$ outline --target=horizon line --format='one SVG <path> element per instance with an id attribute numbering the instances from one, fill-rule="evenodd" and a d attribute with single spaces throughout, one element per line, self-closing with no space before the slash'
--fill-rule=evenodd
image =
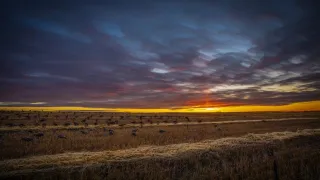
<path id="1" fill-rule="evenodd" d="M 24 110 L 29 111 L 27 110 L 54 111 L 90 111 L 113 112 L 126 112 L 149 113 L 147 112 L 162 113 L 160 112 L 167 113 L 171 112 L 174 113 L 207 113 L 216 112 L 214 113 L 221 112 L 292 112 L 315 111 L 320 111 L 320 100 L 315 101 L 299 102 L 285 105 L 249 105 L 235 106 L 213 107 L 204 107 L 200 105 L 198 106 L 177 108 L 173 109 L 169 108 L 109 108 L 97 107 L 71 106 L 0 106 L 0 110 L 12 110 L 19 111 Z"/>

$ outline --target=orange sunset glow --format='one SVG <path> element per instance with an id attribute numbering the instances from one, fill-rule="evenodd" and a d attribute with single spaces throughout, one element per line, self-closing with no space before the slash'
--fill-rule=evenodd
<path id="1" fill-rule="evenodd" d="M 320 101 L 312 101 L 308 102 L 293 103 L 288 105 L 268 106 L 251 105 L 239 106 L 232 106 L 222 107 L 214 106 L 214 107 L 206 105 L 201 105 L 189 107 L 185 107 L 174 109 L 146 109 L 124 108 L 99 108 L 77 107 L 1 107 L 0 110 L 26 110 L 24 111 L 33 110 L 56 111 L 91 111 L 124 112 L 128 112 L 135 113 L 139 112 L 144 113 L 158 113 L 171 112 L 188 113 L 193 112 L 191 113 L 206 112 L 264 112 L 273 111 L 271 112 L 288 111 L 320 111 Z"/>

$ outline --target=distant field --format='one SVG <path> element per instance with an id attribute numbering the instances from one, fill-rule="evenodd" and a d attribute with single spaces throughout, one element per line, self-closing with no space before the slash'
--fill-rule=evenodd
<path id="1" fill-rule="evenodd" d="M 138 124 L 142 123 L 143 125 L 152 124 L 166 124 L 171 123 L 171 124 L 191 122 L 215 122 L 222 121 L 245 120 L 260 120 L 273 119 L 296 118 L 301 118 L 320 117 L 320 112 L 268 112 L 246 113 L 151 113 L 146 113 L 142 114 L 136 113 L 121 113 L 99 112 L 69 112 L 71 111 L 63 112 L 55 111 L 49 112 L 27 111 L 22 112 L 10 111 L 0 111 L 0 127 L 29 126 L 65 126 L 67 122 L 71 125 L 83 126 L 87 123 L 89 125 L 107 125 L 130 124 Z"/>
<path id="2" fill-rule="evenodd" d="M 104 179 L 104 175 L 112 180 L 118 172 L 130 173 L 129 169 L 133 174 L 129 177 L 141 179 L 160 179 L 168 176 L 174 179 L 195 179 L 204 171 L 204 179 L 215 179 L 219 174 L 227 179 L 228 174 L 234 179 L 253 179 L 257 178 L 259 169 L 268 177 L 274 172 L 268 172 L 271 160 L 265 156 L 264 148 L 268 147 L 279 153 L 279 169 L 295 172 L 295 168 L 306 160 L 316 167 L 319 167 L 319 163 L 315 162 L 315 156 L 320 154 L 313 148 L 320 147 L 319 141 L 313 143 L 313 140 L 319 140 L 319 130 L 304 131 L 303 129 L 320 129 L 320 112 L 278 113 L 219 113 L 203 114 L 199 113 L 169 114 L 139 114 L 92 112 L 37 112 L 31 111 L 25 112 L 1 111 L 0 116 L 0 174 L 16 178 L 17 169 L 28 178 L 30 174 L 40 179 L 47 175 L 60 177 L 62 172 L 67 172 L 69 179 L 92 179 L 88 177 L 96 177 L 96 179 Z M 182 155 L 171 154 L 163 159 L 153 158 L 156 154 L 158 148 L 171 147 L 169 148 L 187 147 L 192 148 L 204 142 L 215 142 L 228 138 L 243 137 L 247 138 L 246 142 L 241 140 L 242 146 L 228 144 L 227 151 L 222 153 L 218 148 L 214 156 L 203 149 L 196 149 L 193 153 L 183 151 Z M 279 138 L 273 134 L 273 141 L 259 141 L 252 143 L 254 137 L 263 137 L 255 134 L 278 132 L 285 132 L 286 136 L 290 134 L 290 138 L 280 138 L 285 141 L 288 146 L 278 142 Z M 140 154 L 139 159 L 122 163 L 109 161 L 113 153 L 122 153 L 120 159 L 129 156 L 131 151 Z M 78 157 L 72 160 L 63 160 L 56 157 L 68 157 L 73 151 Z M 306 171 L 312 171 L 311 177 L 320 177 L 313 168 L 308 165 Z M 82 175 L 77 174 L 76 169 L 86 167 L 90 160 L 90 167 L 82 171 Z M 294 147 L 290 139 L 294 137 L 294 145 L 297 141 L 306 147 Z M 162 166 L 167 166 L 157 177 L 154 173 Z M 106 151 L 111 152 L 104 155 L 103 159 L 107 158 L 109 162 L 101 161 L 101 153 Z M 290 165 L 285 165 L 289 160 L 290 152 L 295 157 Z M 197 168 L 194 172 L 183 164 L 187 163 Z M 305 171 L 301 170 L 302 179 L 308 179 Z M 30 160 L 34 158 L 41 158 L 41 163 Z M 262 155 L 266 163 L 258 164 Z M 212 162 L 211 158 L 219 158 L 219 162 Z M 209 168 L 219 168 L 210 174 Z M 185 173 L 190 171 L 191 178 L 187 178 Z M 244 168 L 244 161 L 252 164 Z M 119 179 L 125 179 L 126 175 L 118 175 Z M 255 167 L 254 171 L 250 173 L 250 167 Z M 192 156 L 192 162 L 185 157 Z M 309 153 L 303 156 L 300 152 Z M 39 168 L 43 170 L 36 173 Z M 300 138 L 300 134 L 306 137 Z M 289 176 L 282 179 L 290 179 Z M 153 149 L 148 150 L 151 145 Z M 232 158 L 229 153 L 233 153 Z M 46 168 L 55 168 L 50 170 Z"/>

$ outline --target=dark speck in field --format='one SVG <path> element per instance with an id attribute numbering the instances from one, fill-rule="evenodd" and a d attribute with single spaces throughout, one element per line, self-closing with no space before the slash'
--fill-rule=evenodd
<path id="1" fill-rule="evenodd" d="M 33 141 L 33 138 L 29 137 L 22 137 L 21 140 L 27 142 L 29 142 Z"/>
<path id="2" fill-rule="evenodd" d="M 67 139 L 65 135 L 63 134 L 59 134 L 57 137 L 61 139 Z"/>
<path id="3" fill-rule="evenodd" d="M 165 133 L 167 131 L 163 130 L 159 130 L 159 133 Z"/>
<path id="4" fill-rule="evenodd" d="M 83 134 L 88 134 L 88 132 L 83 130 L 79 131 Z"/>
<path id="5" fill-rule="evenodd" d="M 110 129 L 109 130 L 109 135 L 113 135 L 114 134 L 114 130 Z"/>
<path id="6" fill-rule="evenodd" d="M 39 138 L 40 137 L 44 136 L 44 133 L 40 132 L 39 133 L 35 133 L 34 136 Z"/>

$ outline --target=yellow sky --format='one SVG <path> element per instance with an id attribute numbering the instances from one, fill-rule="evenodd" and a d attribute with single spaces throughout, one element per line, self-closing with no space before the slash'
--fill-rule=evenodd
<path id="1" fill-rule="evenodd" d="M 200 107 L 202 108 L 194 107 L 187 107 L 179 109 L 147 109 L 113 108 L 99 108 L 79 107 L 0 107 L 0 110 L 40 110 L 49 111 L 66 110 L 75 111 L 73 110 L 84 111 L 102 111 L 125 112 L 146 112 L 144 113 L 153 112 L 245 112 L 268 111 L 320 111 L 320 101 L 310 101 L 308 102 L 293 103 L 288 105 L 270 106 L 255 106 L 251 105 L 243 106 L 239 106 L 217 107 Z"/>

